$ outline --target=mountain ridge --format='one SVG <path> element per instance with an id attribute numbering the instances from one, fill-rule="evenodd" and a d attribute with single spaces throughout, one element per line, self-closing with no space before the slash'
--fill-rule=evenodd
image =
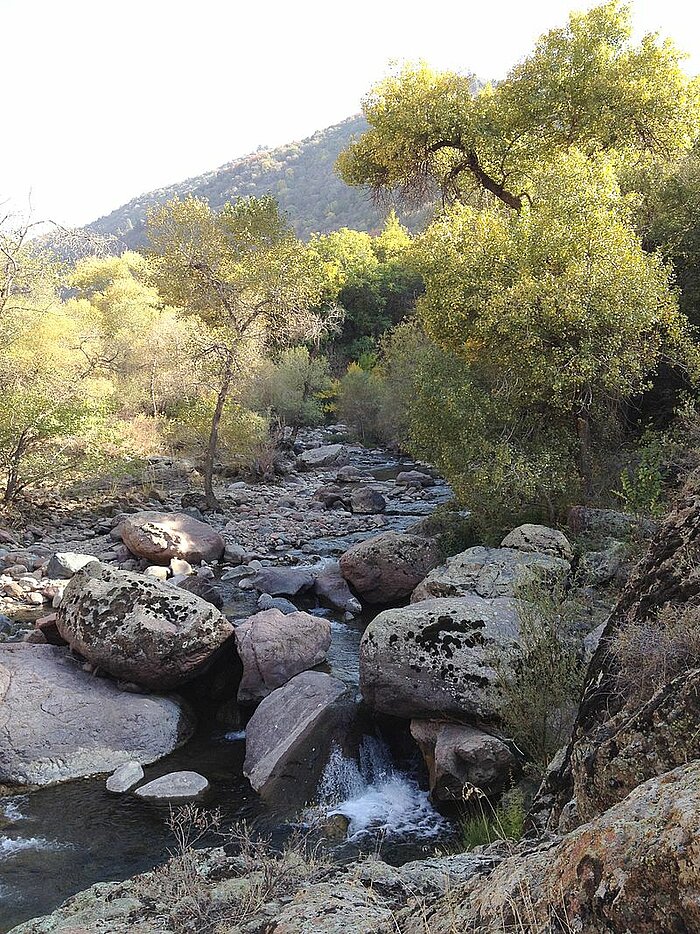
<path id="1" fill-rule="evenodd" d="M 347 186 L 335 173 L 335 162 L 340 152 L 367 127 L 364 116 L 355 115 L 301 140 L 247 154 L 202 174 L 141 194 L 107 214 L 87 224 L 85 229 L 100 236 L 114 237 L 123 249 L 140 249 L 146 245 L 146 218 L 148 210 L 175 197 L 193 196 L 207 200 L 212 208 L 219 209 L 225 203 L 247 195 L 273 194 L 298 236 L 305 240 L 315 233 L 327 233 L 345 226 L 374 233 L 381 228 L 388 209 L 377 206 L 365 190 Z M 424 212 L 400 212 L 404 223 L 413 228 L 417 226 Z"/>

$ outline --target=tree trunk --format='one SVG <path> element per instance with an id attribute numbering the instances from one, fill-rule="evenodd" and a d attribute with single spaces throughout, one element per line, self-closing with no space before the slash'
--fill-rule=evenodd
<path id="1" fill-rule="evenodd" d="M 213 476 L 218 444 L 220 425 L 227 399 L 229 394 L 233 373 L 233 355 L 229 353 L 226 359 L 221 385 L 218 392 L 216 404 L 212 419 L 204 466 L 204 487 L 207 503 L 213 508 L 219 504 L 213 490 Z"/>
<path id="2" fill-rule="evenodd" d="M 593 493 L 591 445 L 591 414 L 592 390 L 590 386 L 586 386 L 577 417 L 577 431 L 579 442 L 579 465 L 583 486 L 584 501 L 589 502 Z"/>

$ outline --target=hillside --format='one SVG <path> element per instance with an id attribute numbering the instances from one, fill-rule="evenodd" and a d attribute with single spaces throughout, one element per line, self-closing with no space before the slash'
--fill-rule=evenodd
<path id="1" fill-rule="evenodd" d="M 366 192 L 348 187 L 333 171 L 338 154 L 348 145 L 352 137 L 362 132 L 367 124 L 362 116 L 354 116 L 336 125 L 316 133 L 307 139 L 270 150 L 262 150 L 234 160 L 208 173 L 142 195 L 89 225 L 88 229 L 102 235 L 115 235 L 127 249 L 143 246 L 145 217 L 149 208 L 177 196 L 193 195 L 208 200 L 214 209 L 243 195 L 273 194 L 300 237 L 307 238 L 316 232 L 326 233 L 346 226 L 361 230 L 374 231 L 381 225 L 385 212 L 374 205 Z M 403 218 L 411 226 L 415 226 L 417 215 Z"/>

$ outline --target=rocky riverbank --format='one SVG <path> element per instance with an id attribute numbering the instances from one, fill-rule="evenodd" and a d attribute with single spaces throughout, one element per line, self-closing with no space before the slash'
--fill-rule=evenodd
<path id="1" fill-rule="evenodd" d="M 20 535 L 8 531 L 0 555 L 7 626 L 0 652 L 0 779 L 15 796 L 24 788 L 40 786 L 51 796 L 53 784 L 114 772 L 103 794 L 122 795 L 126 814 L 131 802 L 221 801 L 222 781 L 206 763 L 181 758 L 197 730 L 216 728 L 223 739 L 246 747 L 235 768 L 246 777 L 262 807 L 294 816 L 308 803 L 321 800 L 336 825 L 327 833 L 358 837 L 358 762 L 382 719 L 423 764 L 425 789 L 390 762 L 365 777 L 380 811 L 359 822 L 386 835 L 386 806 L 418 837 L 422 820 L 427 838 L 436 840 L 447 825 L 427 800 L 452 806 L 474 792 L 494 799 L 520 779 L 524 753 L 502 732 L 500 686 L 521 663 L 520 590 L 535 577 L 546 589 L 576 591 L 579 610 L 570 634 L 579 654 L 593 655 L 614 590 L 625 575 L 631 517 L 587 509 L 574 514 L 577 539 L 539 525 L 520 526 L 497 547 L 472 546 L 454 555 L 445 552 L 444 524 L 424 521 L 452 495 L 428 467 L 348 444 L 336 430 L 308 433 L 288 458 L 276 483 L 222 483 L 219 511 L 210 511 L 181 466 L 157 461 L 161 483 L 99 515 L 34 523 Z M 242 892 L 258 884 L 232 855 L 197 856 L 198 896 L 230 913 L 222 931 L 302 930 L 394 930 L 417 931 L 415 916 L 397 910 L 417 875 L 433 880 L 416 894 L 423 909 L 455 884 L 486 876 L 510 855 L 502 845 L 484 853 L 397 870 L 377 861 L 366 879 L 362 867 L 309 866 L 273 897 L 269 891 L 238 926 L 231 926 Z M 16 929 L 34 934 L 51 931 L 185 931 L 147 891 L 148 879 L 92 890 L 46 920 Z M 558 838 L 545 847 L 550 856 L 567 848 Z M 523 854 L 544 852 L 540 843 L 526 845 Z"/>

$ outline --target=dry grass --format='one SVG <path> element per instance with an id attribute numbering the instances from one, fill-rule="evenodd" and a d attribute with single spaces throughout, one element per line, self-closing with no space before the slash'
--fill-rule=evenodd
<path id="1" fill-rule="evenodd" d="M 627 703 L 638 704 L 650 698 L 657 689 L 683 672 L 700 666 L 700 607 L 694 606 L 676 607 L 667 604 L 653 619 L 642 622 L 629 622 L 620 628 L 611 649 L 618 668 L 618 687 Z"/>

